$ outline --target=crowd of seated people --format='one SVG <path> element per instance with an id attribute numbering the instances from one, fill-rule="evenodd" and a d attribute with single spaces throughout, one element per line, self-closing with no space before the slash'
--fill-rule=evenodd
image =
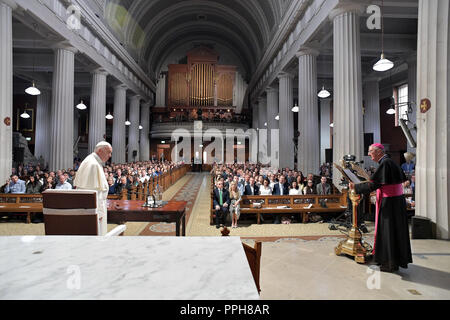
<path id="1" fill-rule="evenodd" d="M 12 174 L 5 184 L 0 187 L 0 193 L 23 194 L 39 194 L 48 189 L 58 189 L 69 190 L 73 188 L 73 181 L 81 160 L 75 159 L 73 168 L 65 170 L 50 171 L 46 169 L 42 169 L 39 165 L 35 166 L 26 166 L 20 165 L 16 168 L 12 168 Z M 149 181 L 152 177 L 156 177 L 181 166 L 182 162 L 176 163 L 168 161 L 158 161 L 155 160 L 146 162 L 138 162 L 127 164 L 116 164 L 112 163 L 108 164 L 104 167 L 105 176 L 108 182 L 109 188 L 109 194 L 121 195 L 123 188 L 127 189 L 129 198 L 133 186 L 137 186 L 141 182 Z M 33 222 L 42 222 L 38 215 Z"/>
<path id="2" fill-rule="evenodd" d="M 73 188 L 73 181 L 80 163 L 77 159 L 73 168 L 65 170 L 50 171 L 46 169 L 42 169 L 39 165 L 35 166 L 26 166 L 20 165 L 16 168 L 12 168 L 12 173 L 10 177 L 3 186 L 0 187 L 0 193 L 25 194 L 38 194 L 48 189 L 60 189 L 69 190 Z M 123 188 L 131 189 L 132 186 L 149 181 L 151 177 L 157 177 L 178 167 L 183 164 L 166 161 L 163 162 L 154 160 L 146 162 L 138 162 L 127 164 L 116 164 L 112 163 L 105 166 L 104 170 L 109 186 L 109 194 L 120 194 Z"/>
<path id="3" fill-rule="evenodd" d="M 407 208 L 411 209 L 415 208 L 415 173 L 413 169 L 408 176 L 407 174 L 407 179 L 403 184 L 403 192 L 406 197 Z"/>
<path id="4" fill-rule="evenodd" d="M 301 171 L 297 170 L 286 169 L 276 170 L 271 168 L 263 167 L 259 165 L 246 163 L 247 164 L 236 164 L 224 165 L 214 164 L 211 171 L 214 176 L 215 189 L 213 193 L 213 205 L 215 210 L 216 220 L 216 229 L 225 223 L 223 222 L 228 214 L 232 223 L 232 227 L 236 228 L 240 213 L 240 209 L 239 205 L 241 196 L 256 195 L 306 195 L 311 194 L 324 195 L 331 194 L 333 190 L 331 185 L 327 181 L 327 176 L 323 176 L 319 179 L 314 174 L 310 173 L 305 177 Z M 281 223 L 279 215 L 274 215 L 274 221 L 275 225 Z M 230 190 L 234 190 L 232 195 Z M 235 193 L 239 191 L 239 196 Z"/>

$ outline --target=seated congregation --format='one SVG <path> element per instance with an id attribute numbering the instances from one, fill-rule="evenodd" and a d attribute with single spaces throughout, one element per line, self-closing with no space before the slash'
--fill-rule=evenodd
<path id="1" fill-rule="evenodd" d="M 288 224 L 296 221 L 305 223 L 309 221 L 316 222 L 331 218 L 347 209 L 348 204 L 346 188 L 342 193 L 333 185 L 330 175 L 332 171 L 328 164 L 323 164 L 320 169 L 320 176 L 309 173 L 305 177 L 301 171 L 287 168 L 279 170 L 248 163 L 244 164 L 219 165 L 215 163 L 211 171 L 213 188 L 212 193 L 211 224 L 215 224 L 217 229 L 229 222 L 232 228 L 237 228 L 241 213 L 256 215 L 258 224 L 266 218 L 271 219 L 274 224 Z M 409 176 L 409 180 L 404 183 L 404 191 L 409 209 L 414 207 L 414 171 Z M 374 202 L 369 205 L 369 211 L 372 211 L 370 207 Z M 369 176 L 372 170 L 368 170 Z"/>
<path id="2" fill-rule="evenodd" d="M 61 170 L 51 171 L 47 169 L 42 169 L 39 165 L 35 166 L 30 165 L 25 167 L 21 164 L 16 168 L 12 168 L 12 174 L 5 184 L 0 187 L 0 194 L 9 195 L 30 195 L 31 202 L 42 201 L 41 195 L 45 190 L 52 189 L 58 189 L 69 190 L 73 189 L 73 184 L 79 165 L 78 161 L 74 161 L 74 167 L 66 170 Z M 153 161 L 129 163 L 130 164 L 120 164 L 110 163 L 104 167 L 104 171 L 109 187 L 108 195 L 111 197 L 134 199 L 133 195 L 138 187 L 153 180 L 158 181 L 158 177 L 165 175 L 169 175 L 174 171 L 184 165 L 183 163 L 176 163 L 169 161 L 159 161 L 153 160 Z M 38 210 L 34 216 L 33 222 L 38 223 L 43 221 L 41 210 Z M 30 219 L 30 213 L 27 216 L 27 223 Z M 12 201 L 16 201 L 16 199 L 8 198 Z M 17 201 L 22 202 L 18 197 Z"/>

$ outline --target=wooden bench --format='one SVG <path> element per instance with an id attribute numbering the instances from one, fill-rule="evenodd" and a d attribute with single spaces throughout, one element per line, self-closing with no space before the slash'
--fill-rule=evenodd
<path id="1" fill-rule="evenodd" d="M 31 223 L 31 215 L 34 213 L 38 213 L 43 211 L 42 200 L 42 194 L 0 194 L 0 212 L 6 212 L 26 214 L 27 224 Z"/>
<path id="2" fill-rule="evenodd" d="M 240 205 L 241 211 L 241 215 L 251 214 L 255 214 L 257 218 L 257 223 L 261 224 L 261 216 L 264 214 L 301 214 L 303 223 L 308 223 L 308 213 L 343 213 L 347 208 L 347 193 L 344 189 L 344 192 L 340 194 L 324 195 L 294 195 L 280 196 L 276 195 L 258 196 L 243 196 Z M 211 205 L 210 224 L 213 225 L 215 216 L 215 209 L 213 205 L 213 191 L 211 194 Z M 261 208 L 255 208 L 253 203 L 261 203 Z M 321 202 L 326 203 L 326 208 L 321 206 Z"/>
<path id="3" fill-rule="evenodd" d="M 0 194 L 0 213 L 14 213 L 25 214 L 27 224 L 31 223 L 32 214 L 37 213 L 43 213 L 42 194 Z M 157 184 L 163 187 L 164 190 L 174 184 L 187 173 L 189 169 L 189 165 L 184 165 L 175 169 L 170 172 L 154 178 L 145 183 L 139 183 L 139 185 L 132 188 L 130 196 L 131 200 L 145 200 L 150 191 L 153 191 Z M 108 200 L 128 200 L 128 189 L 123 189 L 120 195 L 108 195 Z"/>
<path id="4" fill-rule="evenodd" d="M 22 214 L 26 215 L 26 223 L 29 224 L 31 223 L 32 214 L 37 213 L 43 213 L 43 199 L 42 194 L 0 194 L 0 213 L 9 213 Z M 107 199 L 117 200 L 121 197 L 118 195 L 109 195 Z"/>

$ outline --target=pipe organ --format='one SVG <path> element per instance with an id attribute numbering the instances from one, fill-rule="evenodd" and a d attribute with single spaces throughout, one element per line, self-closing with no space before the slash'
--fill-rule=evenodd
<path id="1" fill-rule="evenodd" d="M 169 65 L 168 83 L 168 106 L 171 107 L 183 106 L 200 107 L 224 106 L 229 107 L 233 107 L 233 92 L 236 72 L 237 68 L 233 66 L 218 65 L 218 54 L 209 48 L 205 47 L 198 47 L 187 53 L 188 61 L 187 65 L 177 64 L 173 64 Z"/>

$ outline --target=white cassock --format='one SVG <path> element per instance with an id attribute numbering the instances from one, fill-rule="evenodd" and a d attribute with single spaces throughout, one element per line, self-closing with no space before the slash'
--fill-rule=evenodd
<path id="1" fill-rule="evenodd" d="M 97 202 L 98 224 L 99 235 L 105 235 L 107 232 L 107 199 L 109 187 L 104 172 L 103 163 L 99 156 L 95 153 L 91 153 L 81 164 L 76 174 L 74 181 L 74 185 L 80 190 L 97 190 Z"/>

